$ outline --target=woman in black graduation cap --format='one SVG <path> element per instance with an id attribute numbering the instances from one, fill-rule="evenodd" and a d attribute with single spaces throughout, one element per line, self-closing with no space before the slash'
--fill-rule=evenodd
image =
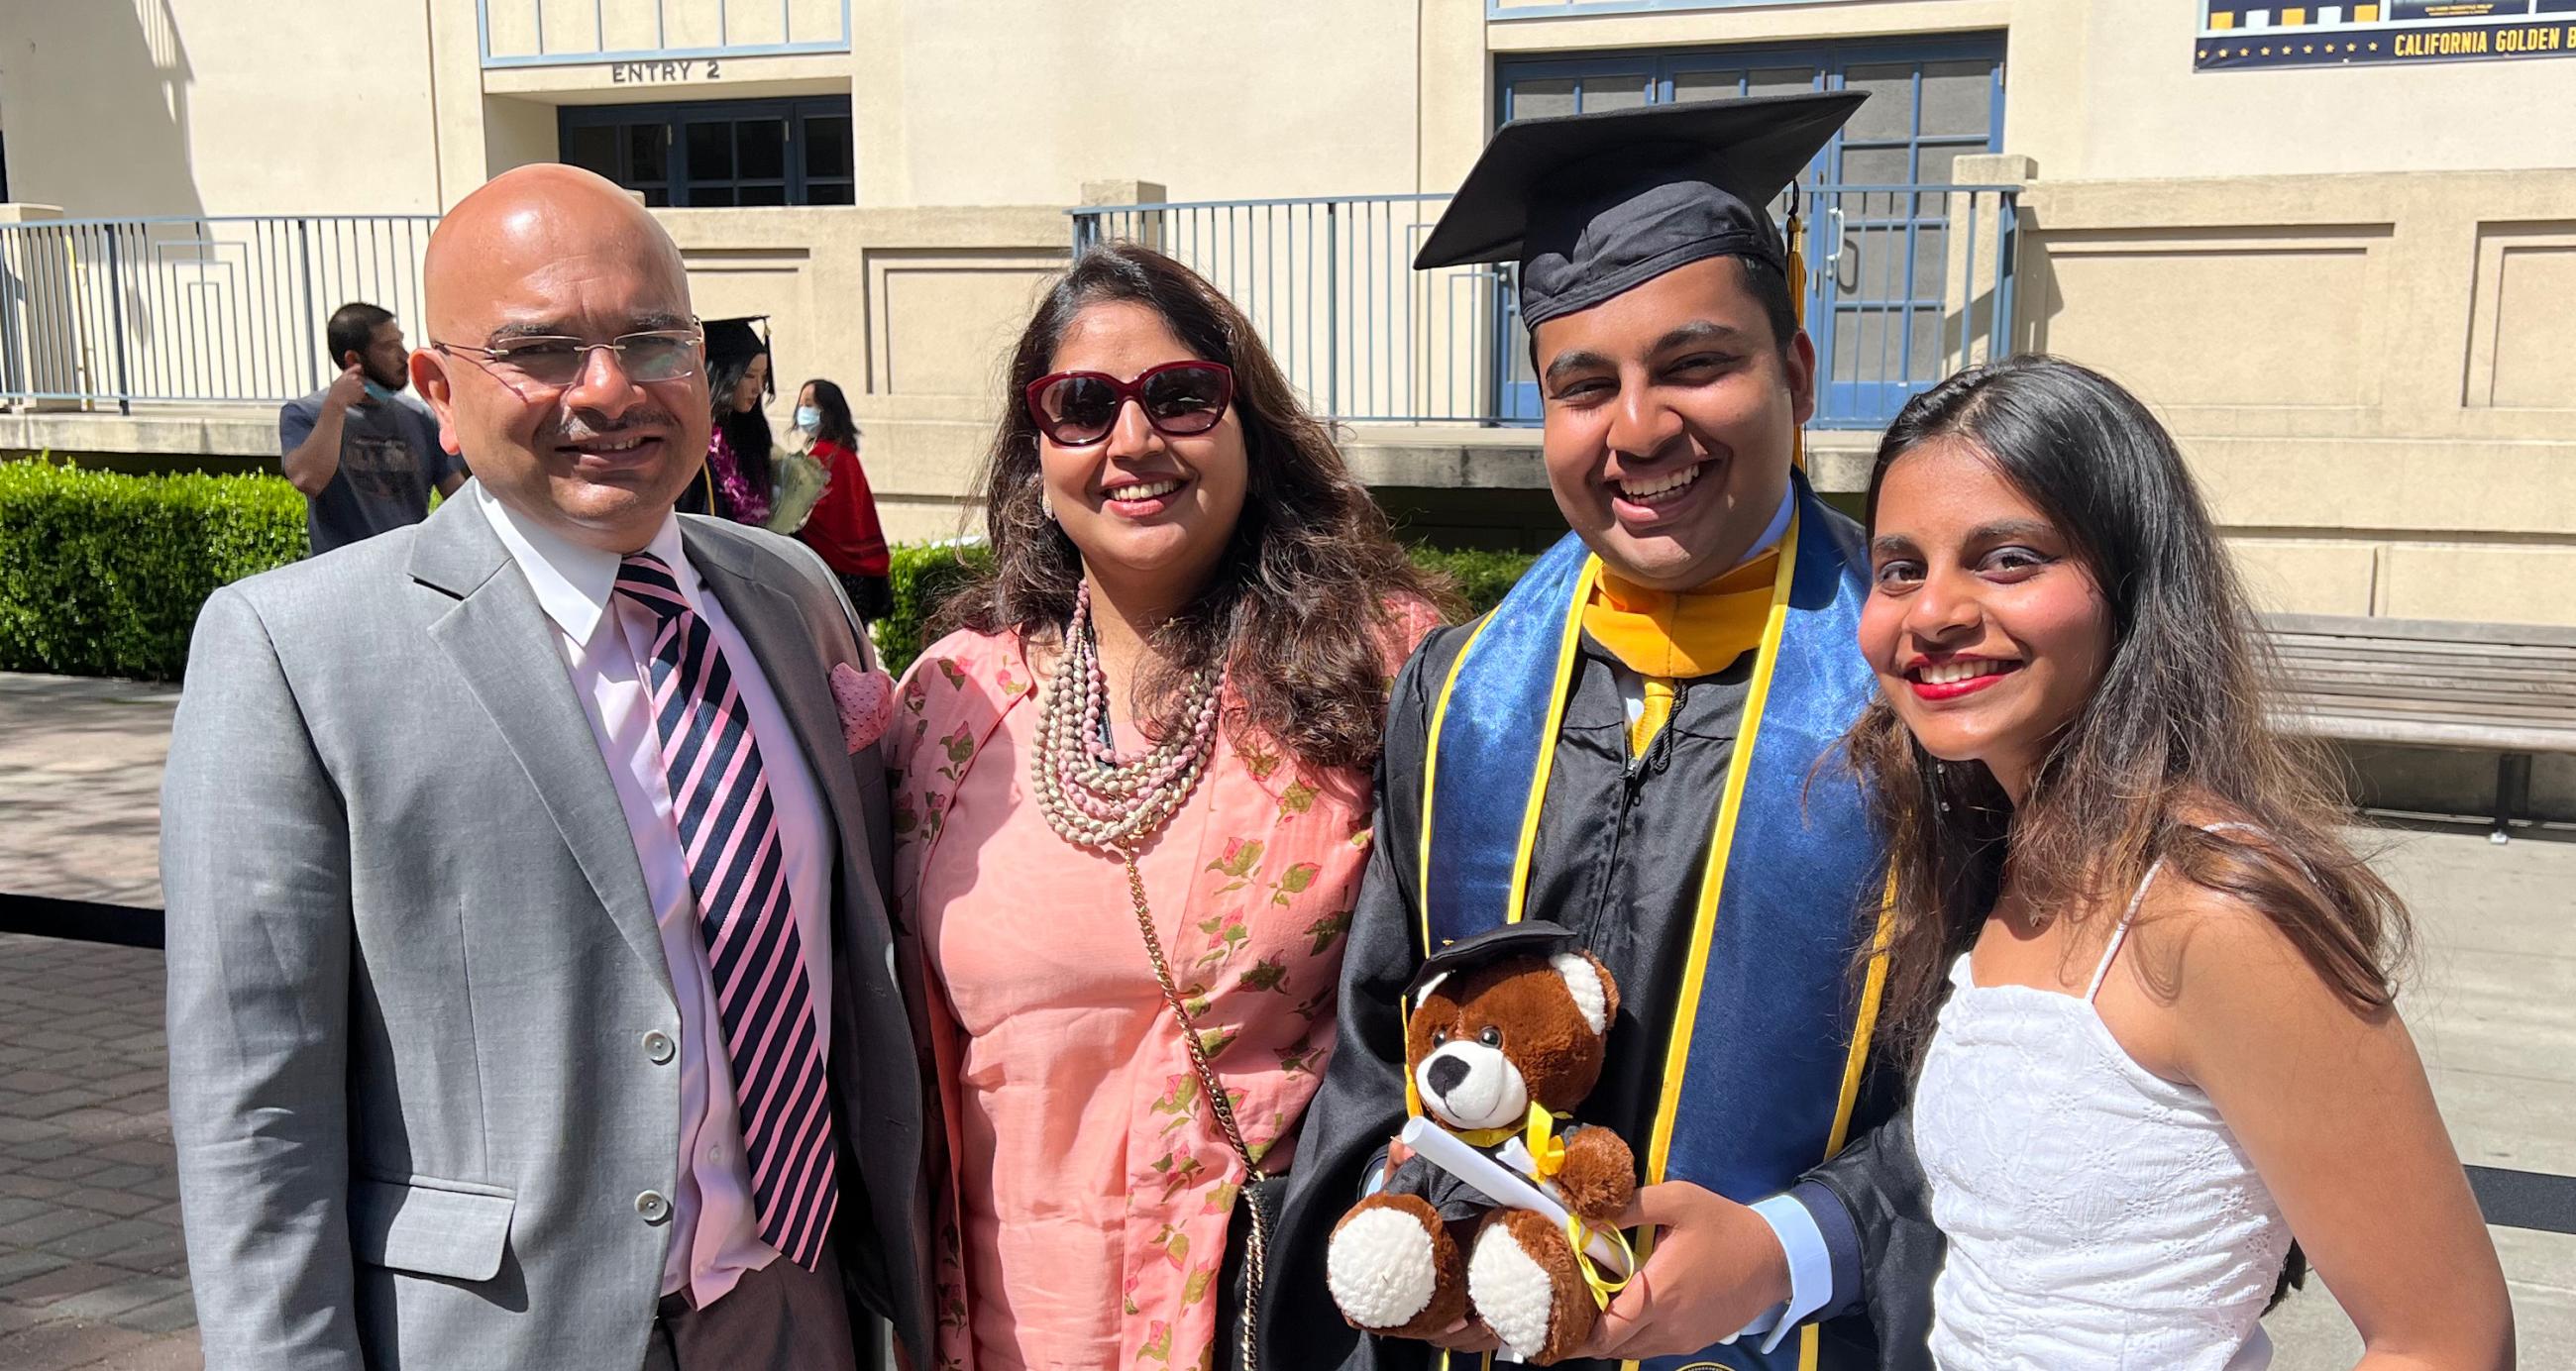
<path id="1" fill-rule="evenodd" d="M 705 321 L 704 330 L 713 421 L 705 471 L 679 501 L 680 512 L 717 514 L 740 523 L 764 525 L 771 513 L 773 434 L 762 405 L 773 387 L 768 342 L 755 326 L 765 321 L 758 316 Z"/>

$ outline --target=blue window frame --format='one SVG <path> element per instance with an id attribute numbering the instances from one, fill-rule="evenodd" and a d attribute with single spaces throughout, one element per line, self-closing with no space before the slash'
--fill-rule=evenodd
<path id="1" fill-rule="evenodd" d="M 1913 374 L 1939 351 L 1940 276 L 1947 230 L 1937 197 L 1916 195 L 1911 187 L 1951 185 L 1955 157 L 2001 150 L 2005 40 L 1998 33 L 1936 38 L 1684 49 L 1504 60 L 1497 69 L 1495 122 L 1668 103 L 1825 90 L 1867 90 L 1872 97 L 1814 161 L 1807 172 L 1810 275 L 1808 326 L 1820 356 L 1820 424 L 1870 425 L 1885 422 L 1912 392 L 1936 377 Z M 1515 313 L 1506 313 L 1497 409 L 1506 418 L 1534 418 L 1540 411 L 1527 340 Z"/>
<path id="2" fill-rule="evenodd" d="M 853 204 L 855 187 L 851 105 L 845 97 L 562 107 L 559 114 L 559 160 L 597 172 L 625 188 L 640 192 L 648 205 L 677 207 Z"/>

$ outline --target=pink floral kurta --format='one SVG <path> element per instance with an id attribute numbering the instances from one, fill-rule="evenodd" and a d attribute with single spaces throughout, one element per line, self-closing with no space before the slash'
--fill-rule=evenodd
<path id="1" fill-rule="evenodd" d="M 963 1371 L 1112 1366 L 1189 1370 L 1215 1362 L 1219 1273 L 1242 1170 L 1210 1112 L 1150 967 L 1120 863 L 1057 838 L 1029 794 L 1029 761 L 1038 731 L 1037 681 L 1016 638 L 957 634 L 931 647 L 906 675 L 886 744 L 895 782 L 895 890 L 902 924 L 923 942 L 929 1012 L 949 1138 L 938 1206 L 939 1366 Z M 1278 1170 L 1331 1044 L 1339 957 L 1371 837 L 1366 774 L 1311 775 L 1276 752 L 1238 749 L 1223 732 L 1202 784 L 1138 863 L 1168 960 L 1254 1152 Z"/>

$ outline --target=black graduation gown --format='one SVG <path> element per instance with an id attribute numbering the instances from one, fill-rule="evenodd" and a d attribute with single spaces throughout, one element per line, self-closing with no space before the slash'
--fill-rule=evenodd
<path id="1" fill-rule="evenodd" d="M 1569 926 L 1613 970 L 1622 998 L 1602 1078 L 1576 1117 L 1618 1128 L 1642 1156 L 1651 1128 L 1713 824 L 1749 689 L 1752 653 L 1719 674 L 1684 683 L 1671 720 L 1641 758 L 1630 758 L 1615 659 L 1587 635 L 1557 745 L 1530 870 L 1527 913 Z M 1299 1134 L 1288 1200 L 1269 1257 L 1262 1332 L 1266 1367 L 1420 1368 L 1436 1365 L 1437 1350 L 1415 1340 L 1366 1338 L 1344 1322 L 1324 1285 L 1325 1249 L 1332 1227 L 1360 1194 L 1365 1172 L 1406 1118 L 1400 999 L 1417 966 L 1421 783 L 1433 696 L 1469 637 L 1463 626 L 1432 634 L 1397 679 L 1379 776 L 1376 840 L 1346 944 L 1335 1051 Z M 1884 1130 L 1904 1089 L 1898 1072 L 1875 1063 L 1865 1076 L 1852 1123 L 1854 1144 L 1814 1175 L 1844 1201 L 1858 1226 L 1868 1308 L 1823 1322 L 1821 1365 L 1829 1371 L 1928 1367 L 1929 1292 L 1942 1253 L 1927 1211 L 1921 1174 L 1901 1127 Z M 1578 1368 L 1616 1368 L 1611 1362 L 1570 1362 Z M 1830 1028 L 1848 1042 L 1849 1021 Z"/>

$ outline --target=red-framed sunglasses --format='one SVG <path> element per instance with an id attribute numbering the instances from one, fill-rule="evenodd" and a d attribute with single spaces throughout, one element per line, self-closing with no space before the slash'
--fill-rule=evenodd
<path id="1" fill-rule="evenodd" d="M 1206 434 L 1221 421 L 1231 401 L 1234 379 L 1230 367 L 1213 361 L 1185 360 L 1154 366 L 1127 382 L 1099 372 L 1066 372 L 1047 375 L 1030 383 L 1023 393 L 1033 421 L 1050 440 L 1062 446 L 1087 446 L 1107 439 L 1126 403 L 1135 399 L 1152 429 L 1170 438 Z"/>

